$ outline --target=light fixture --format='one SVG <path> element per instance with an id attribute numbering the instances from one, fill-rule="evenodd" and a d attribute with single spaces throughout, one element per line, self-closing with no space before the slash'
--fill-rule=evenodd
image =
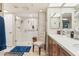
<path id="1" fill-rule="evenodd" d="M 49 4 L 48 8 L 49 7 L 59 7 L 64 3 L 53 3 Z"/>
<path id="2" fill-rule="evenodd" d="M 60 17 L 60 15 L 61 14 L 57 13 L 53 16 L 56 17 Z"/>
<path id="3" fill-rule="evenodd" d="M 60 14 L 58 13 L 54 13 L 49 16 L 51 17 L 60 17 Z"/>
<path id="4" fill-rule="evenodd" d="M 18 16 L 16 16 L 16 19 L 20 19 L 20 17 Z"/>
<path id="5" fill-rule="evenodd" d="M 42 8 L 41 10 L 40 8 L 40 12 L 43 12 Z"/>
<path id="6" fill-rule="evenodd" d="M 50 16 L 51 17 L 55 16 L 56 13 L 51 13 Z"/>
<path id="7" fill-rule="evenodd" d="M 8 10 L 3 10 L 3 12 L 8 12 Z"/>
<path id="8" fill-rule="evenodd" d="M 69 20 L 65 18 L 64 18 L 63 20 Z"/>

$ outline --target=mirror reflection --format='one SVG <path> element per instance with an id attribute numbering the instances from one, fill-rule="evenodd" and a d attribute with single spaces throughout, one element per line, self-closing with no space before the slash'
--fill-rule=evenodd
<path id="1" fill-rule="evenodd" d="M 72 14 L 70 13 L 65 13 L 63 14 L 62 15 L 62 19 L 63 29 L 66 28 L 70 29 L 72 25 Z"/>

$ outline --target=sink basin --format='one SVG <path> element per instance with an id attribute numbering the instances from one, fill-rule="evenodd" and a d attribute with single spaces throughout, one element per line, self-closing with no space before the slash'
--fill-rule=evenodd
<path id="1" fill-rule="evenodd" d="M 79 44 L 73 44 L 73 47 L 77 50 L 79 50 Z"/>

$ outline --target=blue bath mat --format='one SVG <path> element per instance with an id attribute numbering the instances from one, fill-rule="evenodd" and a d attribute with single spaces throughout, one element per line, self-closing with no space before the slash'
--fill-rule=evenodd
<path id="1" fill-rule="evenodd" d="M 14 47 L 11 51 L 12 52 L 29 52 L 31 48 L 31 46 L 18 46 Z"/>

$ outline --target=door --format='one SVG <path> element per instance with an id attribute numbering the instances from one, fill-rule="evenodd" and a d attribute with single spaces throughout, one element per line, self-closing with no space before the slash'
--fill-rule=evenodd
<path id="1" fill-rule="evenodd" d="M 13 31 L 14 27 L 12 26 L 14 26 L 14 22 L 15 18 L 13 14 L 9 14 L 7 13 L 5 14 L 4 14 L 5 26 L 6 38 L 6 45 L 9 46 L 13 46 L 14 44 L 14 36 L 13 38 L 14 34 L 13 36 L 14 32 Z"/>

